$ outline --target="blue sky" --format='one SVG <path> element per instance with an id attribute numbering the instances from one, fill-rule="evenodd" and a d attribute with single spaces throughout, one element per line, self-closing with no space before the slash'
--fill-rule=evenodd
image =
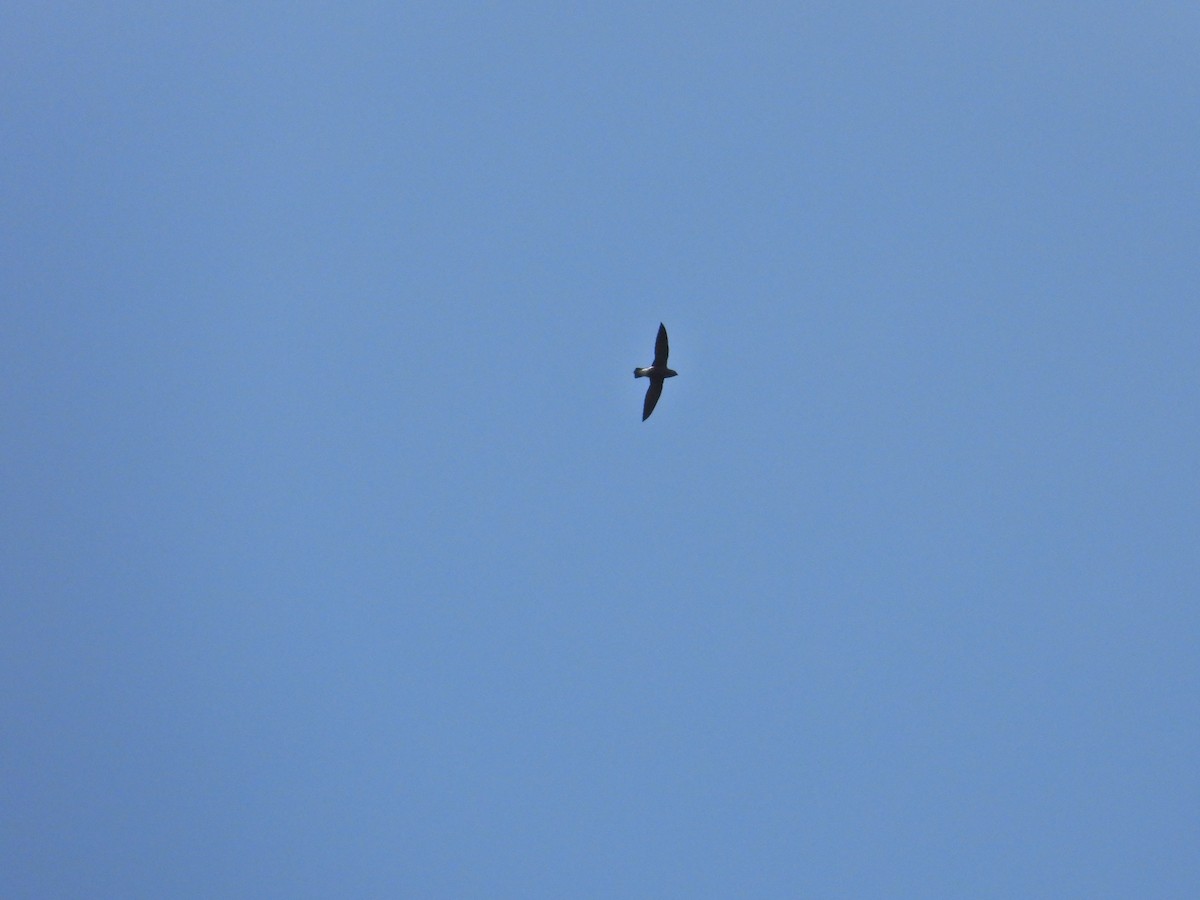
<path id="1" fill-rule="evenodd" d="M 1200 15 L 1192 4 L 194 4 L 15 4 L 1 12 L 0 454 L 0 712 L 4 720 L 0 878 L 5 896 L 369 896 L 1192 897 L 1200 890 L 1200 386 L 1196 361 L 1200 326 Z M 658 322 L 671 330 L 673 378 L 649 422 L 631 369 L 650 362 Z"/>

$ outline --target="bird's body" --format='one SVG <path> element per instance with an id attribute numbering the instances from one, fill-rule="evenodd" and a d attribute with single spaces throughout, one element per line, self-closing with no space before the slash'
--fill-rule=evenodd
<path id="1" fill-rule="evenodd" d="M 660 323 L 656 340 L 654 361 L 651 366 L 634 368 L 634 378 L 643 377 L 649 378 L 650 382 L 644 401 L 643 414 L 643 422 L 647 419 L 653 411 L 661 394 L 664 380 L 679 374 L 666 366 L 669 350 L 667 333 L 664 325 Z"/>

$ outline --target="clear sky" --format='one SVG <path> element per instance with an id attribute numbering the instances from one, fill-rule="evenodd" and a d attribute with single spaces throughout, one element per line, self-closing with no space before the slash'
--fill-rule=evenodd
<path id="1" fill-rule="evenodd" d="M 1194 3 L 116 3 L 7 3 L 0 12 L 0 722 L 0 892 L 6 897 L 1200 897 L 1200 14 Z M 671 332 L 673 378 L 647 423 L 633 367 L 649 364 L 660 320 Z"/>

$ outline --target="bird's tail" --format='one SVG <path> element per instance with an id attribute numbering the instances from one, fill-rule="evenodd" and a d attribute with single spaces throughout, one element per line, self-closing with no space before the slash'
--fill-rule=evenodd
<path id="1" fill-rule="evenodd" d="M 633 372 L 635 379 L 639 377 L 643 377 L 643 373 L 640 368 L 634 368 Z"/>

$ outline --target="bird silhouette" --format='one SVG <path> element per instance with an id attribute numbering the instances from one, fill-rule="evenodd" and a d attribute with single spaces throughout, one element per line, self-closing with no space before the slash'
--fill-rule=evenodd
<path id="1" fill-rule="evenodd" d="M 651 366 L 635 368 L 634 372 L 635 378 L 642 377 L 647 377 L 650 381 L 645 397 L 642 420 L 645 421 L 652 413 L 661 395 L 664 379 L 675 376 L 679 373 L 667 367 L 669 348 L 667 332 L 664 325 L 660 322 L 656 340 L 654 360 Z"/>

